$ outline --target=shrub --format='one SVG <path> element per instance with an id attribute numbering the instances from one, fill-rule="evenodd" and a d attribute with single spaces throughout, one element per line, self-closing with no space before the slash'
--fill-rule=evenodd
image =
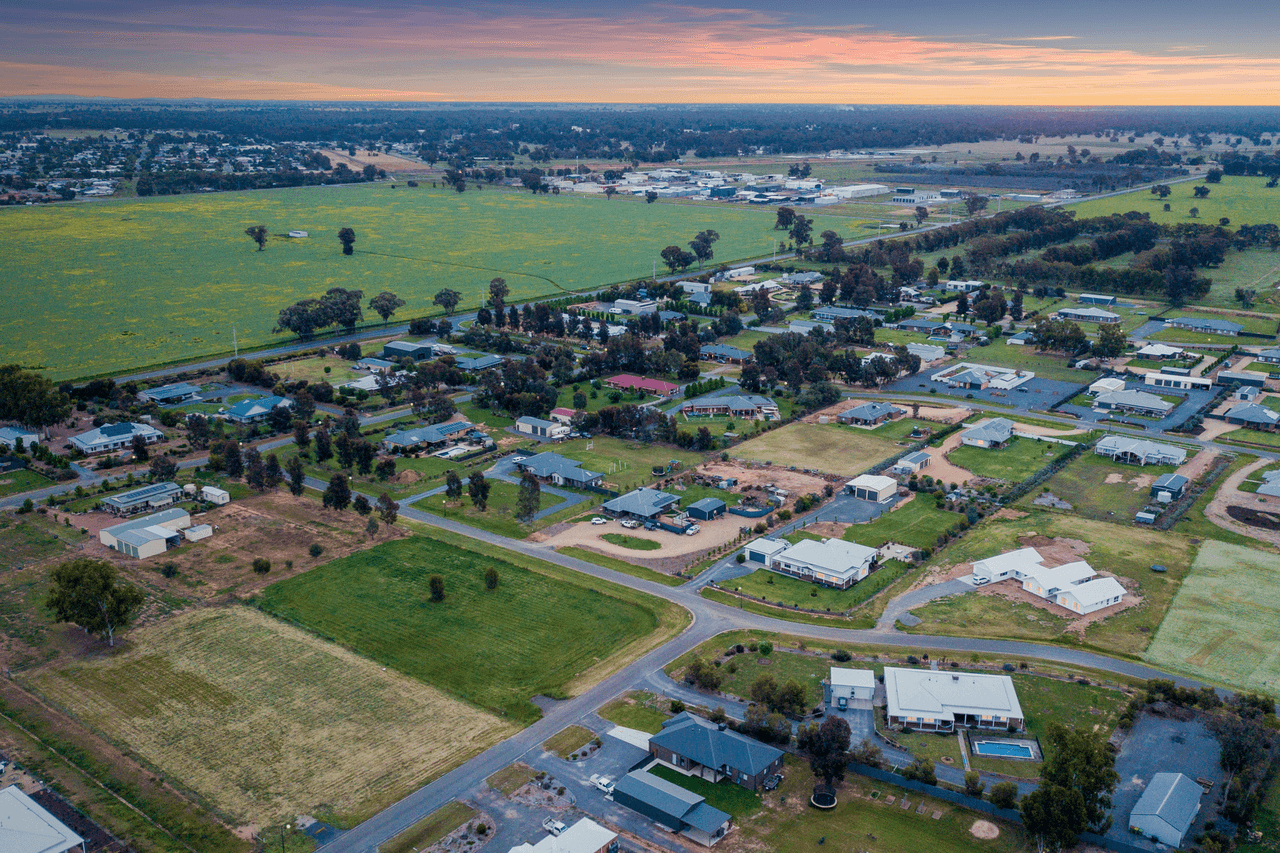
<path id="1" fill-rule="evenodd" d="M 901 770 L 901 774 L 904 778 L 921 782 L 928 785 L 937 785 L 937 779 L 934 764 L 930 759 L 917 759 L 911 764 Z"/>
<path id="2" fill-rule="evenodd" d="M 992 786 L 988 796 L 993 805 L 1003 809 L 1011 809 L 1016 806 L 1018 794 L 1018 788 L 1015 782 L 999 782 Z"/>
<path id="3" fill-rule="evenodd" d="M 745 564 L 746 558 L 744 553 L 739 553 L 736 558 L 736 562 L 739 564 Z"/>
<path id="4" fill-rule="evenodd" d="M 838 662 L 847 662 L 852 659 L 852 655 L 846 650 L 841 649 L 832 653 L 831 657 Z"/>
<path id="5" fill-rule="evenodd" d="M 759 654 L 766 657 L 770 655 L 773 650 L 773 646 L 771 642 L 767 641 L 761 641 L 758 645 Z"/>
<path id="6" fill-rule="evenodd" d="M 313 543 L 309 548 L 310 557 L 317 558 L 324 552 L 324 547 L 318 543 Z"/>
<path id="7" fill-rule="evenodd" d="M 433 575 L 429 577 L 430 600 L 433 602 L 442 602 L 445 598 L 445 585 L 444 578 L 440 575 Z"/>
<path id="8" fill-rule="evenodd" d="M 253 571 L 261 575 L 267 574 L 271 568 L 271 564 L 269 560 L 265 558 L 260 557 L 254 559 L 252 565 Z"/>
<path id="9" fill-rule="evenodd" d="M 162 576 L 166 578 L 174 578 L 178 573 L 178 565 L 171 561 L 164 564 L 161 569 Z"/>
<path id="10" fill-rule="evenodd" d="M 915 665 L 920 662 L 918 658 L 914 655 L 908 655 L 906 658 L 906 662 L 910 665 Z"/>
<path id="11" fill-rule="evenodd" d="M 973 797 L 981 797 L 986 785 L 981 780 L 979 773 L 976 771 L 969 771 L 964 774 L 964 790 L 967 795 Z"/>
<path id="12" fill-rule="evenodd" d="M 488 831 L 487 824 L 481 823 L 476 826 L 475 831 L 477 835 L 482 836 L 486 835 Z M 416 183 L 411 181 L 410 183 L 416 185 Z"/>
<path id="13" fill-rule="evenodd" d="M 679 700 L 672 700 L 670 704 L 670 709 L 673 714 L 678 714 L 684 711 L 686 708 L 685 704 Z"/>
<path id="14" fill-rule="evenodd" d="M 1006 663 L 1002 665 L 1002 670 L 1006 672 L 1012 672 L 1016 671 L 1016 667 L 1011 663 Z"/>
<path id="15" fill-rule="evenodd" d="M 489 566 L 484 573 L 484 581 L 486 589 L 490 590 L 494 590 L 498 587 L 499 581 L 499 574 L 495 567 Z"/>

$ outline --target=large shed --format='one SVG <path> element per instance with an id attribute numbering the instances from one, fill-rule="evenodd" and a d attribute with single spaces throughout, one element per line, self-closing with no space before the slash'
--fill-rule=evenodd
<path id="1" fill-rule="evenodd" d="M 1163 772 L 1154 774 L 1144 793 L 1131 812 L 1130 821 L 1131 830 L 1175 848 L 1179 847 L 1200 809 L 1203 790 L 1195 781 L 1180 773 Z"/>
<path id="2" fill-rule="evenodd" d="M 0 790 L 0 849 L 8 853 L 65 853 L 72 850 L 85 850 L 85 841 L 46 809 L 25 793 L 15 784 Z"/>
<path id="3" fill-rule="evenodd" d="M 699 520 L 711 520 L 725 514 L 727 507 L 725 501 L 715 498 L 708 497 L 699 500 L 688 506 L 688 514 L 692 517 Z"/>

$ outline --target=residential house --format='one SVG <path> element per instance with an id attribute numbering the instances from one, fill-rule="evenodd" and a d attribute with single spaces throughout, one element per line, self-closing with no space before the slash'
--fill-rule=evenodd
<path id="1" fill-rule="evenodd" d="M 957 389 L 984 389 L 989 387 L 998 390 L 1010 390 L 1033 379 L 1036 375 L 1031 372 L 964 362 L 948 366 L 932 374 L 929 379 Z"/>
<path id="2" fill-rule="evenodd" d="M 1086 561 L 1077 561 L 1054 567 L 1031 567 L 1029 571 L 1025 572 L 1022 581 L 1023 590 L 1044 599 L 1053 600 L 1058 594 L 1069 587 L 1085 583 L 1097 576 L 1096 572 Z"/>
<path id="3" fill-rule="evenodd" d="M 557 421 L 543 419 L 530 416 L 523 416 L 516 420 L 515 425 L 516 429 L 519 433 L 552 440 L 565 439 L 571 430 L 569 426 Z"/>
<path id="4" fill-rule="evenodd" d="M 1164 400 L 1157 395 L 1135 390 L 1123 390 L 1101 394 L 1096 397 L 1094 404 L 1096 408 L 1104 410 L 1114 410 L 1148 416 L 1163 417 L 1175 408 L 1175 404 Z"/>
<path id="5" fill-rule="evenodd" d="M 707 361 L 713 361 L 723 364 L 742 364 L 753 358 L 753 352 L 724 344 L 705 344 L 700 349 L 700 359 Z"/>
<path id="6" fill-rule="evenodd" d="M 564 407 L 558 407 L 552 409 L 549 415 L 550 419 L 565 425 L 571 425 L 572 419 L 577 414 L 576 410 Z"/>
<path id="7" fill-rule="evenodd" d="M 897 496 L 898 482 L 892 477 L 878 475 L 864 474 L 846 483 L 844 488 L 845 492 L 852 495 L 857 499 L 880 503 L 887 502 Z"/>
<path id="8" fill-rule="evenodd" d="M 1233 406 L 1225 412 L 1224 418 L 1228 423 L 1242 425 L 1253 429 L 1268 430 L 1274 430 L 1280 422 L 1280 413 L 1267 407 L 1251 402 L 1242 402 Z"/>
<path id="9" fill-rule="evenodd" d="M 625 516 L 651 520 L 656 518 L 679 503 L 679 498 L 674 495 L 647 487 L 642 487 L 603 503 L 603 509 L 616 516 Z"/>
<path id="10" fill-rule="evenodd" d="M 1187 477 L 1175 473 L 1163 474 L 1155 480 L 1150 489 L 1150 496 L 1162 503 L 1169 503 L 1182 497 L 1190 481 Z"/>
<path id="11" fill-rule="evenodd" d="M 717 724 L 685 711 L 662 723 L 662 730 L 649 738 L 650 753 L 661 763 L 686 776 L 695 776 L 714 784 L 725 778 L 752 791 L 760 790 L 766 777 L 781 770 L 784 752 L 729 729 L 723 723 Z"/>
<path id="12" fill-rule="evenodd" d="M 276 408 L 292 408 L 294 404 L 293 400 L 287 397 L 273 395 L 260 398 L 241 401 L 229 407 L 224 414 L 226 419 L 243 424 L 265 421 Z"/>
<path id="13" fill-rule="evenodd" d="M 631 300 L 633 299 L 618 299 L 613 304 L 614 313 L 620 313 L 624 315 L 638 315 L 655 313 L 658 309 L 656 300 L 647 299 Z"/>
<path id="14" fill-rule="evenodd" d="M 679 390 L 679 386 L 662 380 L 640 377 L 628 374 L 622 374 L 605 379 L 603 383 L 612 388 L 623 390 L 640 390 L 659 397 L 669 397 Z"/>
<path id="15" fill-rule="evenodd" d="M 528 472 L 538 479 L 548 481 L 558 486 L 567 486 L 575 488 L 598 487 L 603 480 L 604 474 L 583 469 L 578 462 L 553 452 L 545 452 L 517 459 L 514 463 L 515 467 L 522 472 Z"/>
<path id="16" fill-rule="evenodd" d="M 1176 446 L 1125 436 L 1109 435 L 1102 438 L 1095 446 L 1095 453 L 1109 457 L 1114 461 L 1142 465 L 1150 464 L 1181 465 L 1186 461 L 1186 450 Z"/>
<path id="17" fill-rule="evenodd" d="M 183 489 L 174 482 L 163 482 L 149 485 L 126 492 L 110 495 L 101 501 L 107 510 L 116 515 L 126 515 L 149 510 L 159 510 L 183 499 Z"/>
<path id="18" fill-rule="evenodd" d="M 10 853 L 65 853 L 78 849 L 82 851 L 86 849 L 86 841 L 49 811 L 25 793 L 16 782 L 0 790 L 0 849 Z"/>
<path id="19" fill-rule="evenodd" d="M 1123 587 L 1114 577 L 1100 577 L 1075 586 L 1071 586 L 1059 592 L 1055 597 L 1054 602 L 1079 615 L 1087 615 L 1101 609 L 1120 603 L 1125 592 Z"/>
<path id="20" fill-rule="evenodd" d="M 140 559 L 158 555 L 181 544 L 183 539 L 180 531 L 191 526 L 190 517 L 185 510 L 173 508 L 101 529 L 99 534 L 100 542 L 104 545 L 128 556 Z"/>
<path id="21" fill-rule="evenodd" d="M 1201 808 L 1201 800 L 1204 790 L 1197 782 L 1178 772 L 1161 772 L 1153 775 L 1145 790 L 1130 814 L 1129 825 L 1131 831 L 1173 848 L 1180 847 Z"/>
<path id="22" fill-rule="evenodd" d="M 852 320 L 860 317 L 864 317 L 874 320 L 877 315 L 872 312 L 861 309 L 854 309 L 835 306 L 822 306 L 815 309 L 812 314 L 814 320 L 829 323 L 834 323 L 838 320 L 845 319 Z"/>
<path id="23" fill-rule="evenodd" d="M 459 421 L 418 427 L 389 434 L 385 436 L 382 442 L 383 449 L 388 452 L 410 452 L 421 448 L 434 449 L 459 440 L 469 431 L 474 429 L 473 425 L 465 421 Z"/>
<path id="24" fill-rule="evenodd" d="M 0 428 L 0 445 L 15 450 L 20 444 L 23 449 L 28 451 L 34 446 L 40 443 L 38 434 L 22 427 L 5 426 Z"/>
<path id="25" fill-rule="evenodd" d="M 879 551 L 850 541 L 833 539 L 817 540 L 805 539 L 767 558 L 765 562 L 766 567 L 774 571 L 808 581 L 840 589 L 846 589 L 866 577 L 876 566 Z"/>
<path id="26" fill-rule="evenodd" d="M 1035 344 L 1035 336 L 1033 332 L 1029 330 L 1025 330 L 1005 338 L 1006 345 L 1026 346 Z"/>
<path id="27" fill-rule="evenodd" d="M 980 424 L 968 428 L 961 433 L 961 441 L 964 445 L 990 449 L 1002 447 L 1012 438 L 1014 426 L 1013 422 L 1005 418 L 992 418 Z"/>
<path id="28" fill-rule="evenodd" d="M 140 437 L 148 444 L 153 444 L 162 440 L 164 436 L 162 432 L 149 424 L 141 423 L 117 423 L 102 426 L 70 438 L 70 443 L 86 455 L 130 449 L 135 437 Z"/>
<path id="29" fill-rule="evenodd" d="M 1166 324 L 1174 328 L 1184 329 L 1199 333 L 1232 336 L 1238 336 L 1245 328 L 1240 324 L 1225 320 L 1184 317 L 1166 318 Z"/>
<path id="30" fill-rule="evenodd" d="M 455 364 L 457 368 L 466 372 L 480 372 L 501 366 L 505 360 L 502 356 L 487 354 L 481 354 L 473 357 L 462 356 L 456 357 Z"/>
<path id="31" fill-rule="evenodd" d="M 620 849 L 617 834 L 584 816 L 557 836 L 546 835 L 536 843 L 526 843 L 510 848 L 509 853 L 616 853 Z"/>
<path id="32" fill-rule="evenodd" d="M 1149 343 L 1136 351 L 1136 357 L 1152 360 L 1162 360 L 1181 358 L 1187 352 L 1182 348 L 1160 343 Z"/>
<path id="33" fill-rule="evenodd" d="M 730 828 L 732 816 L 709 805 L 703 797 L 642 770 L 636 770 L 617 780 L 613 796 L 614 802 L 639 813 L 674 832 L 679 833 L 705 846 L 713 845 L 723 838 Z"/>
<path id="34" fill-rule="evenodd" d="M 816 329 L 820 329 L 825 332 L 832 333 L 836 330 L 833 324 L 821 322 L 814 320 L 790 320 L 787 331 L 805 336 L 810 334 Z"/>
<path id="35" fill-rule="evenodd" d="M 1103 324 L 1110 324 L 1119 322 L 1121 318 L 1118 314 L 1096 308 L 1084 308 L 1064 307 L 1057 312 L 1057 316 L 1062 319 L 1078 322 L 1085 322 Z"/>
<path id="36" fill-rule="evenodd" d="M 876 681 L 874 670 L 831 667 L 829 677 L 824 683 L 824 703 L 834 705 L 842 711 L 859 703 L 867 703 L 861 707 L 869 708 L 874 697 Z"/>
<path id="37" fill-rule="evenodd" d="M 705 293 L 709 294 L 712 290 L 712 286 L 709 282 L 689 281 L 682 281 L 677 283 L 677 286 L 681 288 L 686 294 Z"/>
<path id="38" fill-rule="evenodd" d="M 1022 730 L 1025 720 L 1012 679 L 1006 675 L 884 667 L 887 718 L 890 726 L 929 731 L 954 731 L 958 726 L 992 730 Z"/>
<path id="39" fill-rule="evenodd" d="M 891 469 L 894 474 L 908 475 L 917 473 L 928 465 L 931 459 L 930 454 L 922 450 L 905 455 L 898 460 Z"/>
<path id="40" fill-rule="evenodd" d="M 1259 362 L 1271 364 L 1280 364 L 1280 348 L 1269 348 L 1260 351 L 1254 359 Z"/>
<path id="41" fill-rule="evenodd" d="M 952 280 L 942 283 L 942 289 L 947 292 L 962 293 L 967 294 L 975 292 L 982 288 L 983 282 L 975 280 L 964 281 Z"/>
<path id="42" fill-rule="evenodd" d="M 757 395 L 735 395 L 719 397 L 703 397 L 684 403 L 680 408 L 685 417 L 716 416 L 727 416 L 752 420 L 775 420 L 780 417 L 777 403 L 770 398 Z"/>
<path id="43" fill-rule="evenodd" d="M 199 387 L 183 382 L 179 382 L 139 391 L 138 399 L 145 402 L 150 401 L 162 405 L 175 405 L 196 400 L 202 391 Z"/>
<path id="44" fill-rule="evenodd" d="M 1027 547 L 973 562 L 972 573 L 973 579 L 988 582 L 997 582 L 1010 578 L 1021 581 L 1043 567 L 1043 558 L 1035 548 Z"/>
<path id="45" fill-rule="evenodd" d="M 1177 390 L 1210 390 L 1214 382 L 1207 377 L 1199 377 L 1164 371 L 1156 373 L 1147 373 L 1144 378 L 1144 383 L 1149 386 Z"/>
<path id="46" fill-rule="evenodd" d="M 840 423 L 864 426 L 873 426 L 878 425 L 899 415 L 905 414 L 905 410 L 903 410 L 884 402 L 864 402 L 837 415 L 837 419 Z"/>

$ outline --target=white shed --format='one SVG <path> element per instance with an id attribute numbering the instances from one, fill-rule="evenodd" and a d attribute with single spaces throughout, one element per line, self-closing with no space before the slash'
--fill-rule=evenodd
<path id="1" fill-rule="evenodd" d="M 830 667 L 830 702 L 843 710 L 848 707 L 850 701 L 872 701 L 875 689 L 875 676 L 873 670 Z"/>
<path id="2" fill-rule="evenodd" d="M 885 476 L 864 474 L 846 483 L 845 491 L 851 494 L 856 498 L 876 502 L 882 502 L 890 500 L 896 495 L 898 483 L 894 478 Z"/>
<path id="3" fill-rule="evenodd" d="M 216 505 L 224 505 L 230 502 L 230 496 L 227 491 L 210 486 L 204 486 L 201 490 L 201 498 Z"/>
<path id="4" fill-rule="evenodd" d="M 1088 393 L 1094 396 L 1101 394 L 1121 391 L 1125 389 L 1125 380 L 1115 377 L 1108 377 L 1097 380 L 1088 387 Z"/>
<path id="5" fill-rule="evenodd" d="M 1178 848 L 1200 809 L 1203 790 L 1195 781 L 1180 773 L 1163 772 L 1154 774 L 1144 793 L 1131 812 L 1130 829 L 1142 835 L 1174 848 Z"/>
<path id="6" fill-rule="evenodd" d="M 188 528 L 182 531 L 182 534 L 187 541 L 193 542 L 208 538 L 212 536 L 213 530 L 211 526 L 207 524 L 203 524 Z"/>

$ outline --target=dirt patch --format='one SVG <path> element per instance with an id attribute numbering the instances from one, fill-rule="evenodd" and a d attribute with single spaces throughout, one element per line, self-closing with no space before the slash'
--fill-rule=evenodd
<path id="1" fill-rule="evenodd" d="M 993 514 L 993 518 L 1001 519 L 1016 520 L 1027 516 L 1028 513 L 1011 508 L 1006 507 L 999 510 Z"/>
<path id="2" fill-rule="evenodd" d="M 1176 473 L 1187 478 L 1193 482 L 1206 472 L 1211 466 L 1218 455 L 1214 450 L 1203 449 L 1192 458 L 1177 469 Z"/>
<path id="3" fill-rule="evenodd" d="M 703 464 L 696 469 L 699 474 L 715 479 L 736 478 L 739 484 L 729 490 L 735 493 L 764 496 L 759 487 L 773 486 L 790 492 L 787 505 L 796 497 L 811 493 L 822 494 L 825 486 L 836 481 L 827 479 L 819 475 L 787 470 L 784 466 L 768 466 L 735 460 L 726 462 L 716 461 Z"/>
<path id="4" fill-rule="evenodd" d="M 392 479 L 395 483 L 402 484 L 415 483 L 419 481 L 423 478 L 421 473 L 415 470 L 407 469 L 396 474 Z"/>
<path id="5" fill-rule="evenodd" d="M 1107 474 L 1104 480 L 1104 483 L 1110 485 L 1124 483 L 1124 474 L 1117 472 L 1112 472 Z"/>
<path id="6" fill-rule="evenodd" d="M 1263 511 L 1246 507 L 1236 506 L 1228 506 L 1225 511 L 1231 518 L 1249 526 L 1271 531 L 1280 530 L 1280 513 Z"/>
<path id="7" fill-rule="evenodd" d="M 1020 432 L 1050 437 L 1061 437 L 1079 434 L 1085 431 L 1082 429 L 1068 429 L 1052 428 L 1019 422 L 1015 422 L 1015 429 Z"/>
<path id="8" fill-rule="evenodd" d="M 1243 508 L 1272 514 L 1280 511 L 1280 501 L 1263 495 L 1239 491 L 1239 487 L 1251 474 L 1274 463 L 1271 459 L 1263 458 L 1244 467 L 1227 477 L 1205 509 L 1205 516 L 1215 525 L 1254 539 L 1280 546 L 1280 531 L 1248 524 L 1238 519 L 1229 511 L 1233 508 Z"/>
<path id="9" fill-rule="evenodd" d="M 931 458 L 929 464 L 919 472 L 921 476 L 928 475 L 937 480 L 950 484 L 962 485 L 975 478 L 975 474 L 969 470 L 954 464 L 947 459 L 947 455 L 961 446 L 961 434 L 958 432 L 946 438 L 942 445 L 936 448 L 931 447 L 925 449 Z"/>
<path id="10" fill-rule="evenodd" d="M 330 159 L 332 165 L 336 167 L 338 163 L 345 163 L 352 171 L 360 172 L 367 164 L 386 171 L 428 172 L 432 169 L 428 164 L 407 159 L 394 155 L 357 148 L 354 157 L 346 151 L 341 152 L 331 149 L 325 149 L 320 152 Z"/>
<path id="11" fill-rule="evenodd" d="M 841 539 L 845 531 L 850 525 L 830 522 L 818 522 L 807 525 L 804 530 L 824 538 Z"/>
<path id="12" fill-rule="evenodd" d="M 976 820 L 969 829 L 970 833 L 977 838 L 985 840 L 991 840 L 999 837 L 1000 831 L 998 827 L 994 824 L 985 820 Z"/>
<path id="13" fill-rule="evenodd" d="M 1155 480 L 1154 476 L 1147 474 L 1138 474 L 1126 481 L 1134 487 L 1133 491 L 1137 492 L 1141 491 L 1148 490 Z"/>

